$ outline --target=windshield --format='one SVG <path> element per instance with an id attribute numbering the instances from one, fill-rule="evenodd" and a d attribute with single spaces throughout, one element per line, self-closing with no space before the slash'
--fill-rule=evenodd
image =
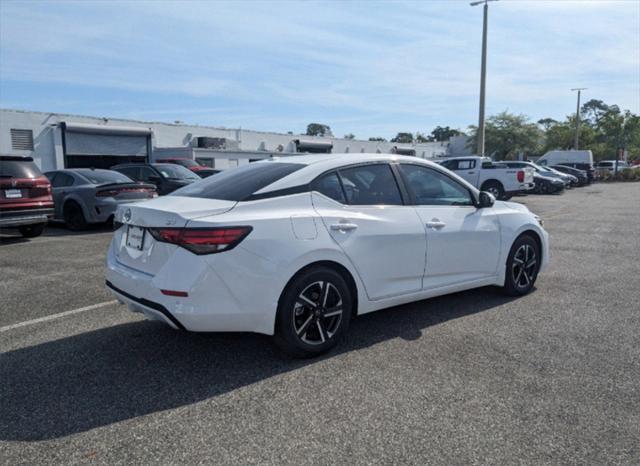
<path id="1" fill-rule="evenodd" d="M 164 178 L 172 179 L 189 180 L 200 180 L 201 178 L 196 174 L 180 165 L 172 164 L 155 164 L 153 165 L 161 174 Z"/>
<path id="2" fill-rule="evenodd" d="M 233 201 L 242 201 L 263 188 L 288 175 L 304 167 L 304 164 L 286 163 L 260 162 L 242 166 L 238 168 L 226 170 L 214 176 L 206 178 L 200 182 L 177 190 L 172 195 L 224 200 Z"/>
<path id="3" fill-rule="evenodd" d="M 130 183 L 134 181 L 122 173 L 120 173 L 115 171 L 105 170 L 77 170 L 76 172 L 91 183 L 96 185 L 110 183 Z"/>

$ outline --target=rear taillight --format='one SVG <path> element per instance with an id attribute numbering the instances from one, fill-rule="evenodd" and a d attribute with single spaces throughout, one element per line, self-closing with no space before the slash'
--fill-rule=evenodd
<path id="1" fill-rule="evenodd" d="M 523 183 L 525 179 L 525 175 L 524 171 L 520 170 L 517 173 L 517 178 L 518 182 Z"/>
<path id="2" fill-rule="evenodd" d="M 119 190 L 107 190 L 103 191 L 99 191 L 96 193 L 96 197 L 113 197 L 117 196 L 120 192 Z"/>
<path id="3" fill-rule="evenodd" d="M 148 229 L 149 233 L 153 236 L 155 240 L 178 245 L 196 254 L 210 254 L 230 250 L 242 241 L 251 231 L 253 227 L 245 226 L 235 226 L 233 227 L 203 228 L 192 229 L 170 228 L 152 228 Z"/>

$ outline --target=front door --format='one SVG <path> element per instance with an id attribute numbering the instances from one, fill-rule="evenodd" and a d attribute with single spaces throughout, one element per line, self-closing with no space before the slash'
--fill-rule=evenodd
<path id="1" fill-rule="evenodd" d="M 400 169 L 418 214 L 426 231 L 427 255 L 423 286 L 425 290 L 496 276 L 500 250 L 500 231 L 498 219 L 491 208 L 480 209 L 475 206 L 470 191 L 456 180 L 437 170 L 420 165 L 401 164 Z"/>
<path id="2" fill-rule="evenodd" d="M 329 233 L 353 264 L 364 284 L 368 297 L 373 300 L 421 291 L 425 262 L 425 230 L 419 217 L 413 207 L 404 204 L 394 175 L 389 164 L 376 163 L 356 166 L 329 173 L 316 182 L 312 199 L 315 208 L 321 217 Z"/>

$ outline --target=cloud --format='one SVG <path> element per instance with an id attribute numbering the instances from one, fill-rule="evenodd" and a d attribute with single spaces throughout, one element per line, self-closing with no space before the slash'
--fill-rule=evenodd
<path id="1" fill-rule="evenodd" d="M 388 137 L 401 130 L 426 131 L 438 124 L 465 127 L 477 119 L 482 9 L 469 7 L 467 2 L 264 2 L 4 2 L 0 11 L 0 97 L 3 102 L 24 102 L 23 107 L 38 107 L 37 95 L 52 92 L 69 97 L 56 110 L 93 114 L 92 106 L 113 99 L 124 104 L 117 110 L 123 115 L 143 115 L 213 124 L 282 131 L 304 127 L 311 117 L 333 125 L 336 134 L 352 132 L 365 137 L 369 132 Z M 591 88 L 588 95 L 640 112 L 640 2 L 538 1 L 502 1 L 489 6 L 488 114 L 508 108 L 538 118 L 545 116 L 560 118 L 572 111 L 574 97 L 569 89 L 578 85 Z M 84 99 L 73 98 L 82 89 L 88 89 Z"/>

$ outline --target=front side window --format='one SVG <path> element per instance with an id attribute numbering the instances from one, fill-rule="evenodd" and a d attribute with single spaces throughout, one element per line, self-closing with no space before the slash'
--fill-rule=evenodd
<path id="1" fill-rule="evenodd" d="M 353 205 L 403 205 L 402 198 L 391 168 L 388 164 L 370 164 L 339 170 L 340 176 L 346 197 L 347 203 Z"/>
<path id="2" fill-rule="evenodd" d="M 416 205 L 441 205 L 470 206 L 474 204 L 469 190 L 457 182 L 445 175 L 433 169 L 416 165 L 406 164 L 401 164 L 400 168 Z"/>
<path id="3" fill-rule="evenodd" d="M 277 162 L 260 162 L 244 165 L 238 168 L 230 169 L 209 177 L 173 192 L 171 195 L 235 201 L 241 201 L 246 200 L 255 193 L 292 173 L 305 167 L 305 164 Z"/>
<path id="4" fill-rule="evenodd" d="M 315 182 L 314 190 L 334 200 L 343 204 L 346 204 L 346 202 L 340 181 L 336 173 L 333 172 L 323 176 Z"/>

